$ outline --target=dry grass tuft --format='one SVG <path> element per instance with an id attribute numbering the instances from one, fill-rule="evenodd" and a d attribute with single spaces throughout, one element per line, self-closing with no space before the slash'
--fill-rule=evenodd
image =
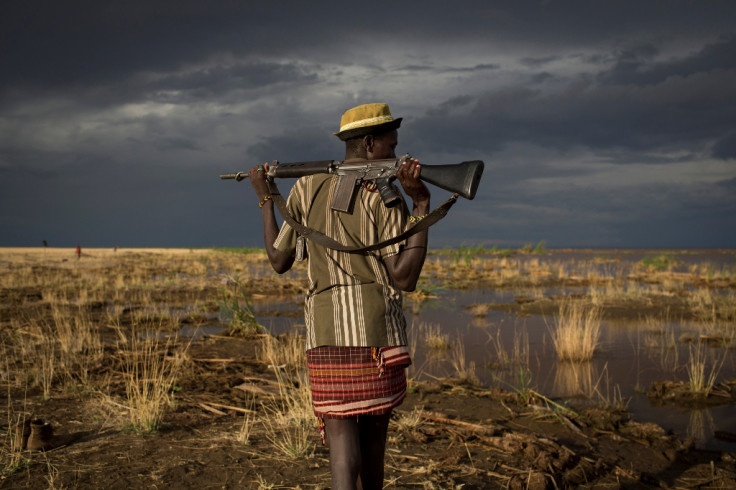
<path id="1" fill-rule="evenodd" d="M 705 344 L 698 343 L 698 345 L 689 345 L 689 359 L 686 367 L 688 375 L 688 386 L 690 391 L 694 393 L 701 394 L 706 397 L 710 394 L 715 385 L 717 377 L 726 358 L 725 353 L 720 363 L 714 358 L 710 363 L 710 368 L 708 367 L 709 361 Z"/>
<path id="2" fill-rule="evenodd" d="M 162 341 L 156 337 L 144 337 L 134 331 L 127 338 L 125 348 L 120 351 L 123 369 L 127 408 L 130 425 L 134 430 L 142 432 L 154 432 L 160 428 L 165 412 L 172 407 L 174 402 L 172 392 L 185 360 L 185 355 L 189 344 L 185 344 L 183 348 L 179 348 L 176 336 Z"/>
<path id="3" fill-rule="evenodd" d="M 436 324 L 429 324 L 421 323 L 418 330 L 423 334 L 424 343 L 431 355 L 441 355 L 450 349 L 449 335 L 441 333 L 440 325 Z"/>
<path id="4" fill-rule="evenodd" d="M 469 306 L 468 308 L 474 317 L 485 317 L 492 308 L 493 304 L 489 303 L 477 303 Z"/>
<path id="5" fill-rule="evenodd" d="M 459 380 L 474 385 L 480 385 L 480 382 L 476 374 L 476 366 L 474 361 L 467 362 L 464 343 L 462 339 L 458 338 L 452 345 L 452 349 L 450 362 Z"/>
<path id="6" fill-rule="evenodd" d="M 558 314 L 554 318 L 555 324 L 551 334 L 555 349 L 559 359 L 563 361 L 582 362 L 591 360 L 598 345 L 601 323 L 601 312 L 600 308 L 582 303 L 578 301 L 568 299 L 561 303 Z"/>
<path id="7" fill-rule="evenodd" d="M 244 412 L 242 422 L 236 436 L 236 441 L 243 445 L 249 445 L 251 442 L 251 437 L 253 432 L 256 419 L 255 414 L 255 395 L 251 394 L 246 400 L 246 412 Z"/>
<path id="8" fill-rule="evenodd" d="M 313 452 L 314 445 L 315 421 L 306 367 L 305 339 L 300 336 L 287 335 L 279 337 L 265 336 L 261 355 L 275 372 L 279 388 L 279 397 L 262 404 L 266 414 L 263 420 L 266 438 L 280 454 L 290 459 L 300 459 L 306 457 Z"/>
<path id="9" fill-rule="evenodd" d="M 306 340 L 303 336 L 293 335 L 283 335 L 279 336 L 263 335 L 258 354 L 261 360 L 266 361 L 272 369 L 283 369 L 291 376 L 297 375 L 298 372 L 304 370 L 306 366 Z"/>
<path id="10" fill-rule="evenodd" d="M 391 418 L 391 423 L 399 432 L 410 433 L 418 429 L 423 423 L 423 419 L 421 415 L 424 407 L 416 407 L 410 411 L 396 410 L 397 416 Z"/>
<path id="11" fill-rule="evenodd" d="M 14 414 L 12 408 L 10 397 L 8 397 L 7 430 L 5 435 L 5 439 L 0 447 L 0 482 L 6 477 L 27 467 L 31 461 L 24 453 L 22 447 L 22 442 L 15 428 L 21 426 L 33 416 L 29 413 L 22 413 Z"/>
<path id="12" fill-rule="evenodd" d="M 524 326 L 519 327 L 515 326 L 513 330 L 513 343 L 511 348 L 507 349 L 504 345 L 502 331 L 500 327 L 496 332 L 495 338 L 492 334 L 488 333 L 488 343 L 492 345 L 496 355 L 497 367 L 503 369 L 518 367 L 529 369 L 530 359 L 530 350 L 528 333 Z"/>

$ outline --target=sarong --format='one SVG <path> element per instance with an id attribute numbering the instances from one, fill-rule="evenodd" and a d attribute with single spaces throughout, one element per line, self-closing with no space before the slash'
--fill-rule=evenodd
<path id="1" fill-rule="evenodd" d="M 411 359 L 406 346 L 386 347 L 344 347 L 325 346 L 307 350 L 307 360 L 314 412 L 318 418 L 347 418 L 358 415 L 379 415 L 388 413 L 404 401 L 407 386 L 405 368 L 411 364 Z"/>

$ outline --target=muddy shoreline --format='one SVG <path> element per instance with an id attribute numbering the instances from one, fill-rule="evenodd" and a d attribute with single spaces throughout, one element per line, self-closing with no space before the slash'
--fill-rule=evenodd
<path id="1" fill-rule="evenodd" d="M 285 303 L 300 302 L 299 276 L 278 281 L 246 271 L 262 258 L 205 251 L 168 256 L 143 253 L 83 257 L 78 263 L 36 256 L 23 262 L 18 256 L 0 256 L 5 272 L 30 274 L 0 286 L 0 320 L 4 360 L 2 381 L 7 400 L 0 414 L 0 438 L 3 442 L 1 488 L 128 488 L 135 487 L 198 488 L 330 488 L 327 450 L 321 443 L 314 424 L 306 418 L 296 425 L 273 426 L 288 414 L 302 379 L 288 361 L 275 362 L 264 353 L 272 341 L 285 348 L 293 339 L 239 330 L 229 335 L 202 335 L 193 339 L 174 336 L 183 327 L 200 328 L 223 321 L 222 312 L 230 299 L 227 280 L 236 280 L 239 295 L 279 295 Z M 551 400 L 532 390 L 487 388 L 459 378 L 451 377 L 411 383 L 406 400 L 392 419 L 386 459 L 386 488 L 674 488 L 726 488 L 736 486 L 736 453 L 697 450 L 692 441 L 667 432 L 656 424 L 636 422 L 624 407 L 595 405 L 586 400 Z M 130 425 L 125 381 L 130 347 L 120 339 L 141 326 L 157 332 L 170 343 L 157 344 L 159 360 L 178 363 L 177 379 L 168 386 L 166 409 L 156 430 L 144 431 Z M 81 344 L 74 361 L 62 355 L 63 344 L 54 344 L 56 368 L 47 386 L 42 379 L 42 337 L 61 324 L 61 317 L 84 319 L 103 341 L 93 358 L 80 369 L 92 348 Z M 634 300 L 607 305 L 603 312 L 610 318 L 635 318 L 666 311 L 685 316 L 695 314 L 684 298 L 672 293 L 666 301 Z M 54 438 L 45 451 L 18 450 L 14 445 L 17 418 L 24 415 L 43 419 L 54 426 Z M 527 298 L 518 296 L 511 302 L 492 306 L 521 315 L 547 314 L 555 308 L 555 297 Z M 667 403 L 698 403 L 698 399 L 677 400 L 682 388 L 675 383 L 652 388 L 652 398 Z M 717 385 L 715 395 L 699 402 L 735 404 L 736 384 L 727 380 Z M 514 282 L 540 285 L 539 275 L 521 274 Z M 301 444 L 297 452 L 284 451 L 284 442 Z M 552 282 L 569 285 L 571 279 L 546 278 L 548 288 Z M 488 287 L 498 287 L 502 277 L 486 278 Z M 426 277 L 436 279 L 442 274 L 430 266 Z M 242 306 L 232 306 L 227 322 L 233 320 Z M 573 279 L 578 286 L 601 279 Z M 230 270 L 226 278 L 212 271 Z M 504 265 L 499 259 L 494 266 L 502 272 Z M 733 287 L 733 283 L 718 284 L 711 287 Z"/>
<path id="2" fill-rule="evenodd" d="M 583 406 L 560 409 L 542 397 L 528 396 L 496 389 L 484 389 L 450 379 L 413 384 L 405 402 L 393 417 L 387 455 L 387 488 L 410 488 L 431 483 L 436 488 L 522 488 L 677 486 L 724 488 L 736 485 L 735 453 L 716 453 L 694 449 L 691 442 L 669 434 L 655 424 L 635 422 L 624 410 Z M 181 379 L 175 405 L 158 431 L 144 434 L 114 426 L 115 409 L 93 395 L 58 393 L 43 402 L 40 392 L 10 392 L 15 412 L 27 411 L 52 423 L 55 429 L 54 445 L 44 452 L 26 452 L 27 465 L 0 480 L 0 488 L 48 488 L 50 478 L 57 488 L 122 488 L 160 486 L 172 488 L 329 488 L 327 449 L 321 445 L 315 428 L 309 435 L 309 453 L 297 460 L 277 453 L 264 432 L 255 427 L 246 445 L 236 440 L 245 416 L 236 409 L 245 407 L 246 396 L 238 387 L 246 380 L 260 388 L 256 397 L 268 403 L 276 393 L 269 390 L 277 381 L 267 363 L 255 361 L 258 338 L 204 337 L 188 348 L 195 367 L 187 378 Z"/>

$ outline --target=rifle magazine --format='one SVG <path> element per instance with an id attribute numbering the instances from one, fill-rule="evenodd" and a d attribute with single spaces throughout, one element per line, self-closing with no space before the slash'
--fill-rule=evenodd
<path id="1" fill-rule="evenodd" d="M 358 183 L 358 177 L 354 175 L 339 175 L 338 180 L 332 200 L 331 209 L 346 213 L 352 213 L 356 191 L 356 187 Z"/>

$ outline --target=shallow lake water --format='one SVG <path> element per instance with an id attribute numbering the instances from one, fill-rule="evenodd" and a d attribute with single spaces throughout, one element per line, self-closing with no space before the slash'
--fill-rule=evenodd
<path id="1" fill-rule="evenodd" d="M 512 391 L 530 388 L 556 401 L 582 397 L 605 403 L 628 400 L 627 407 L 637 421 L 656 423 L 683 436 L 691 436 L 699 447 L 716 450 L 736 451 L 736 445 L 714 439 L 714 431 L 736 432 L 736 407 L 731 405 L 693 410 L 653 405 L 645 394 L 653 382 L 687 380 L 686 364 L 690 354 L 690 344 L 678 342 L 668 348 L 660 339 L 654 338 L 644 324 L 602 322 L 599 348 L 591 362 L 579 364 L 558 361 L 550 335 L 552 319 L 536 316 L 520 317 L 502 312 L 492 312 L 482 318 L 474 317 L 464 306 L 488 301 L 482 291 L 445 292 L 447 306 L 423 309 L 418 315 L 409 315 L 412 333 L 419 338 L 411 373 L 420 379 L 435 376 L 457 376 L 457 369 L 453 363 L 453 342 L 460 342 L 465 350 L 466 365 L 475 364 L 474 372 L 481 384 L 500 386 Z M 736 356 L 733 350 L 725 350 L 720 347 L 703 347 L 709 366 L 720 365 L 718 381 L 733 379 L 736 375 Z M 441 333 L 448 337 L 451 348 L 440 355 L 422 345 L 422 330 L 427 325 L 437 325 Z M 689 328 L 672 321 L 670 327 L 675 339 Z"/>
<path id="2" fill-rule="evenodd" d="M 714 438 L 715 431 L 736 432 L 736 409 L 735 405 L 697 409 L 684 409 L 671 406 L 658 406 L 649 401 L 646 392 L 654 382 L 688 380 L 686 368 L 692 344 L 678 340 L 692 330 L 691 325 L 668 319 L 661 333 L 653 333 L 644 320 L 620 322 L 602 320 L 599 346 L 591 362 L 580 364 L 558 361 L 550 335 L 553 319 L 537 315 L 522 316 L 493 310 L 477 317 L 468 307 L 475 304 L 496 304 L 513 303 L 515 296 L 527 292 L 514 290 L 443 290 L 416 308 L 409 299 L 405 308 L 414 363 L 408 374 L 419 380 L 450 376 L 458 377 L 459 370 L 471 371 L 483 386 L 497 385 L 511 391 L 529 388 L 558 402 L 579 398 L 608 404 L 623 400 L 634 419 L 643 422 L 654 422 L 684 437 L 692 437 L 699 448 L 736 452 L 736 444 Z M 273 333 L 302 332 L 304 328 L 300 305 L 264 297 L 254 298 L 254 308 L 259 321 Z M 736 350 L 712 346 L 703 346 L 707 367 L 720 366 L 717 381 L 736 379 Z M 731 252 L 704 251 L 679 257 L 682 270 L 697 262 L 705 262 L 719 268 L 736 264 L 736 256 Z M 634 252 L 617 257 L 617 264 L 604 263 L 596 264 L 605 273 L 614 273 L 608 268 L 625 266 L 626 260 L 635 263 L 652 252 Z M 554 259 L 574 262 L 580 252 L 555 252 Z M 546 296 L 568 292 L 544 290 L 534 292 Z M 429 344 L 427 338 L 442 339 L 439 346 Z"/>

